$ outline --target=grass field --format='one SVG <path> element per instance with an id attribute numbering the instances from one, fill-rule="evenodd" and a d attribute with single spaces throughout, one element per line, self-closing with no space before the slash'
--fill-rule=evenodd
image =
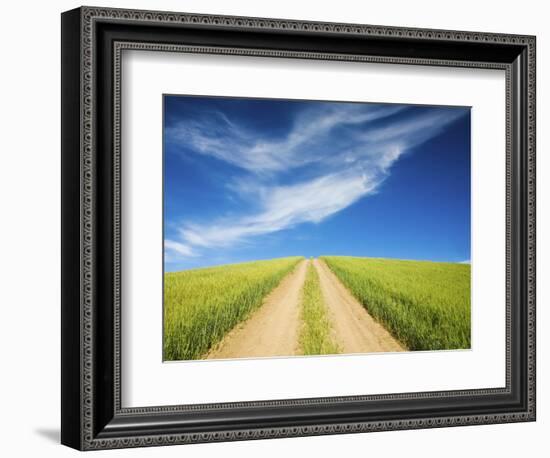
<path id="1" fill-rule="evenodd" d="M 316 270 L 310 261 L 302 291 L 302 307 L 301 311 L 302 325 L 300 336 L 300 345 L 304 355 L 319 355 L 334 354 L 339 352 L 338 346 L 333 341 L 331 335 L 331 325 L 327 314 L 327 310 L 320 287 L 319 277 Z"/>
<path id="2" fill-rule="evenodd" d="M 214 345 L 220 341 L 225 334 L 262 304 L 262 300 L 297 264 L 303 257 L 292 257 L 190 270 L 165 274 L 164 297 L 164 329 L 163 356 L 164 360 L 184 360 L 199 359 Z"/>
<path id="3" fill-rule="evenodd" d="M 470 349 L 470 264 L 464 264 L 347 257 L 321 257 L 341 281 L 364 306 L 372 316 L 383 324 L 394 336 L 411 350 Z"/>

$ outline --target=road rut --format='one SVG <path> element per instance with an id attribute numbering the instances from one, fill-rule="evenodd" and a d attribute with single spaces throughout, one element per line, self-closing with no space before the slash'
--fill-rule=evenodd
<path id="1" fill-rule="evenodd" d="M 290 356 L 300 354 L 299 341 L 301 294 L 301 290 L 305 280 L 307 268 L 309 261 L 305 260 L 300 262 L 292 272 L 284 278 L 280 284 L 266 297 L 262 306 L 248 319 L 231 330 L 217 346 L 208 353 L 205 359 L 222 359 L 256 357 Z"/>
<path id="2" fill-rule="evenodd" d="M 329 317 L 332 324 L 336 340 L 341 349 L 341 353 L 393 352 L 406 350 L 382 325 L 375 321 L 366 310 L 345 287 L 323 261 L 316 259 L 312 262 L 318 273 L 323 296 L 329 312 Z"/>

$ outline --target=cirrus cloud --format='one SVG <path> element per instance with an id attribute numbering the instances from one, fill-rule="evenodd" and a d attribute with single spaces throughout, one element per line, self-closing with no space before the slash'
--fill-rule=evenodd
<path id="1" fill-rule="evenodd" d="M 296 114 L 287 132 L 279 138 L 268 137 L 220 111 L 201 112 L 194 118 L 174 123 L 165 129 L 165 140 L 181 154 L 208 156 L 234 167 L 240 172 L 227 178 L 226 191 L 243 200 L 243 210 L 235 215 L 218 217 L 207 221 L 171 221 L 177 228 L 177 240 L 166 240 L 165 247 L 168 252 L 181 257 L 198 256 L 204 250 L 247 243 L 259 236 L 279 232 L 305 223 L 318 224 L 363 198 L 376 192 L 391 172 L 392 165 L 405 153 L 443 132 L 448 125 L 466 113 L 466 109 L 428 108 L 409 117 L 407 105 L 317 103 Z"/>

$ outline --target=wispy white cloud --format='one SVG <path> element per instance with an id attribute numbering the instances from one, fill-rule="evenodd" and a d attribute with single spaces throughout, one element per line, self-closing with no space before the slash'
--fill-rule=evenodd
<path id="1" fill-rule="evenodd" d="M 223 247 L 245 240 L 250 237 L 267 234 L 287 229 L 306 222 L 317 223 L 347 207 L 363 196 L 375 189 L 378 183 L 375 178 L 364 175 L 356 175 L 348 173 L 328 175 L 294 185 L 273 187 L 263 194 L 262 209 L 259 213 L 239 218 L 222 219 L 212 224 L 205 225 L 185 224 L 180 230 L 180 235 L 185 242 L 193 246 L 202 247 Z"/>
<path id="2" fill-rule="evenodd" d="M 214 157 L 238 167 L 257 174 L 274 173 L 284 171 L 320 160 L 318 152 L 319 145 L 326 145 L 326 140 L 336 128 L 365 123 L 390 116 L 402 110 L 403 106 L 356 105 L 351 104 L 346 106 L 326 107 L 322 110 L 306 111 L 296 118 L 290 131 L 283 139 L 275 140 L 258 138 L 257 132 L 237 125 L 231 121 L 222 112 L 210 112 L 207 116 L 192 121 L 186 120 L 165 129 L 168 142 L 190 146 L 197 152 Z"/>
<path id="3" fill-rule="evenodd" d="M 166 240 L 166 249 L 183 257 L 196 255 L 200 249 L 231 246 L 238 243 L 244 243 L 256 237 L 292 228 L 302 223 L 318 223 L 348 207 L 360 199 L 375 192 L 390 173 L 393 165 L 404 153 L 439 134 L 452 122 L 466 112 L 462 110 L 431 109 L 414 116 L 393 116 L 404 110 L 404 106 L 356 105 L 331 105 L 316 111 L 306 111 L 297 116 L 287 135 L 280 139 L 258 138 L 258 132 L 248 130 L 234 122 L 221 112 L 210 113 L 209 117 L 198 117 L 192 121 L 180 122 L 166 131 L 168 141 L 186 145 L 198 154 L 211 156 L 239 168 L 243 171 L 227 183 L 228 192 L 254 201 L 254 210 L 235 216 L 221 217 L 213 221 L 185 222 L 179 228 L 179 241 Z M 290 184 L 280 184 L 279 176 L 307 165 L 306 172 L 296 174 Z"/>
<path id="4" fill-rule="evenodd" d="M 165 249 L 168 253 L 172 253 L 180 256 L 187 257 L 196 256 L 196 254 L 190 246 L 183 243 L 167 239 L 164 241 L 164 245 Z"/>

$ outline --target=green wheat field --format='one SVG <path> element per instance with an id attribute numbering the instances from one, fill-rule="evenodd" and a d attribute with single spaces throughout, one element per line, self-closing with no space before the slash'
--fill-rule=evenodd
<path id="1" fill-rule="evenodd" d="M 321 257 L 341 281 L 364 306 L 373 317 L 383 324 L 394 336 L 411 350 L 470 349 L 471 327 L 470 304 L 470 274 L 471 268 L 469 264 L 345 257 L 332 257 Z"/>
<path id="2" fill-rule="evenodd" d="M 465 264 L 331 256 L 318 258 L 327 265 L 337 278 L 373 318 L 386 328 L 388 332 L 408 350 L 436 350 L 469 349 L 471 341 L 470 264 Z M 165 274 L 164 285 L 164 325 L 163 358 L 167 361 L 202 359 L 214 347 L 237 325 L 247 320 L 262 304 L 267 295 L 304 260 L 301 256 L 197 269 Z M 340 354 L 341 350 L 331 335 L 330 317 L 321 291 L 319 275 L 310 261 L 300 291 L 300 316 L 299 346 L 301 355 Z"/>
<path id="3" fill-rule="evenodd" d="M 164 331 L 163 354 L 164 360 L 184 360 L 199 359 L 229 331 L 237 324 L 245 319 L 262 304 L 263 299 L 296 265 L 303 257 L 292 257 L 271 260 L 212 267 L 165 274 L 164 285 Z"/>

